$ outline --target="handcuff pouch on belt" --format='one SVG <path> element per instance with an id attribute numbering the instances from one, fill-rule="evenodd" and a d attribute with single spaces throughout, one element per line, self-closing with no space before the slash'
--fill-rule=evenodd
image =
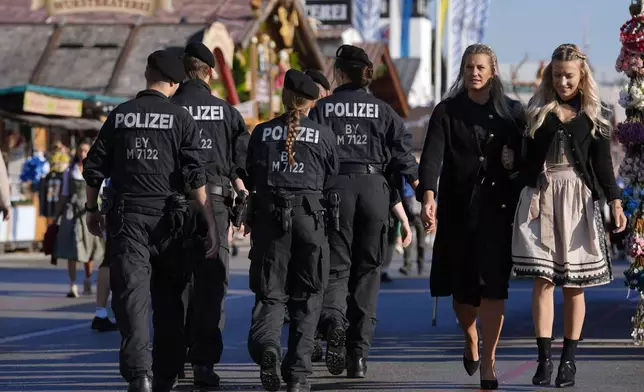
<path id="1" fill-rule="evenodd" d="M 235 204 L 232 211 L 232 223 L 234 227 L 240 227 L 244 219 L 246 213 L 248 201 L 249 197 L 246 192 L 239 192 L 235 200 Z"/>
<path id="2" fill-rule="evenodd" d="M 330 226 L 336 231 L 340 231 L 340 205 L 341 199 L 339 194 L 335 192 L 328 192 L 326 196 L 329 206 L 329 210 Z"/>
<path id="3" fill-rule="evenodd" d="M 114 197 L 115 197 L 113 189 L 109 186 L 103 188 L 102 196 L 101 209 L 101 213 L 105 215 L 106 214 L 107 214 L 111 211 L 114 206 L 115 202 Z"/>
<path id="4" fill-rule="evenodd" d="M 188 207 L 188 202 L 184 194 L 173 194 L 166 200 L 165 213 L 165 217 L 167 224 L 167 228 L 172 239 L 180 239 L 183 235 L 183 227 L 187 209 Z"/>
<path id="5" fill-rule="evenodd" d="M 292 219 L 293 203 L 294 195 L 290 193 L 281 190 L 274 193 L 273 197 L 274 216 L 281 224 L 283 232 L 287 232 L 291 229 Z"/>

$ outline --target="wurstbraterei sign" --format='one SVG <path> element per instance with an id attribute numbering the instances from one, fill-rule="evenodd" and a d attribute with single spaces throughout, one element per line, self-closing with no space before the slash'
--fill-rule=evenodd
<path id="1" fill-rule="evenodd" d="M 42 8 L 47 8 L 49 15 L 53 15 L 94 12 L 114 12 L 134 14 L 145 16 L 151 16 L 158 10 L 162 10 L 172 12 L 172 0 L 32 0 L 31 10 L 38 10 Z"/>

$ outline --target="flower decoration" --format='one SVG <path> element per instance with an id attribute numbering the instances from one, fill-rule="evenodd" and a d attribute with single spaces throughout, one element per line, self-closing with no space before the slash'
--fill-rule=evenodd
<path id="1" fill-rule="evenodd" d="M 625 145 L 631 145 L 640 143 L 644 143 L 644 124 L 638 121 L 634 121 L 630 119 L 626 121 L 618 124 L 616 129 L 615 134 L 619 142 Z"/>
<path id="2" fill-rule="evenodd" d="M 622 43 L 623 47 L 635 52 L 644 52 L 644 15 L 638 15 L 633 17 L 621 27 L 620 40 Z"/>
<path id="3" fill-rule="evenodd" d="M 629 77 L 644 76 L 644 63 L 643 54 L 637 53 L 631 51 L 625 47 L 622 47 L 621 51 L 617 59 L 615 67 L 616 71 L 625 73 Z"/>
<path id="4" fill-rule="evenodd" d="M 631 109 L 644 110 L 644 79 L 637 78 L 628 83 L 623 86 L 620 92 L 619 100 L 619 104 L 626 109 Z"/>

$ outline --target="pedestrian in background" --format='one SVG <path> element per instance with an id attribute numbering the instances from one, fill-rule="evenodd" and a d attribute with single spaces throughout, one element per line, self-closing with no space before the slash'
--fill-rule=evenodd
<path id="1" fill-rule="evenodd" d="M 0 213 L 2 213 L 2 217 L 3 221 L 8 221 L 10 218 L 11 205 L 10 194 L 10 183 L 7 171 L 7 165 L 4 160 L 3 155 L 5 154 L 0 154 Z"/>
<path id="2" fill-rule="evenodd" d="M 418 275 L 422 275 L 424 271 L 425 247 L 426 234 L 421 217 L 422 204 L 416 200 L 415 192 L 410 184 L 403 178 L 401 186 L 402 190 L 401 193 L 403 206 L 408 219 L 416 234 L 415 238 L 416 244 L 416 263 Z M 403 266 L 398 270 L 402 275 L 409 275 L 412 271 L 412 251 L 411 247 L 405 247 L 403 251 Z M 430 232 L 426 235 L 432 235 Z"/>
<path id="3" fill-rule="evenodd" d="M 85 276 L 83 287 L 83 295 L 92 295 L 92 262 L 96 260 L 103 261 L 104 255 L 104 238 L 92 235 L 89 231 L 85 219 L 86 188 L 87 184 L 83 177 L 83 161 L 86 157 L 92 143 L 89 139 L 84 139 L 78 145 L 75 156 L 71 164 L 65 171 L 63 177 L 61 195 L 56 216 L 59 222 L 54 254 L 57 259 L 67 259 L 70 287 L 66 297 L 73 298 L 80 297 L 76 283 L 77 269 L 78 262 L 84 265 Z"/>

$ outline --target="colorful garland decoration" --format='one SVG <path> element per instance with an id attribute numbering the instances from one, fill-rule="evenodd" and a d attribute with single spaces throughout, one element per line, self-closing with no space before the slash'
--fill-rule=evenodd
<path id="1" fill-rule="evenodd" d="M 626 109 L 627 119 L 618 125 L 616 131 L 617 140 L 626 147 L 626 155 L 619 169 L 620 185 L 623 189 L 622 194 L 622 203 L 625 214 L 629 221 L 628 228 L 629 232 L 626 245 L 626 255 L 631 264 L 624 274 L 626 287 L 639 293 L 642 298 L 632 319 L 632 338 L 636 344 L 644 344 L 644 121 L 644 18 L 642 0 L 633 0 L 629 9 L 633 17 L 620 28 L 620 40 L 622 47 L 614 69 L 625 74 L 631 81 L 620 90 L 619 104 Z"/>

